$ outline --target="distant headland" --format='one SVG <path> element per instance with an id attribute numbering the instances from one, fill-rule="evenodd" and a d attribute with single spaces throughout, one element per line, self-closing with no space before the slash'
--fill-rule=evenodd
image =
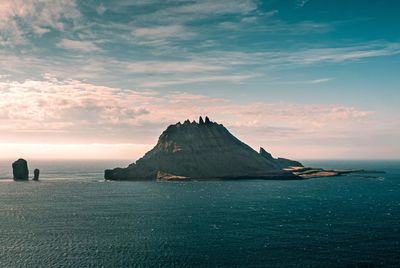
<path id="1" fill-rule="evenodd" d="M 309 168 L 304 167 L 300 162 L 284 158 L 275 158 L 263 148 L 258 152 L 232 135 L 223 125 L 212 121 L 207 117 L 200 117 L 198 122 L 188 120 L 171 125 L 161 134 L 155 147 L 134 163 L 125 168 L 118 168 L 105 170 L 105 179 L 110 180 L 188 180 L 193 179 L 197 180 L 208 179 L 270 179 L 291 180 L 325 176 L 335 176 L 345 173 L 354 172 L 350 170 L 328 170 Z"/>

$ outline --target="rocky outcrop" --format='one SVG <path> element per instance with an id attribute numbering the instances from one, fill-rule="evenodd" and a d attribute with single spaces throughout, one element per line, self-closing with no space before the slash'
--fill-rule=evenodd
<path id="1" fill-rule="evenodd" d="M 356 173 L 363 176 L 370 178 L 372 177 L 376 177 L 376 174 L 383 174 L 386 172 L 382 171 L 371 170 L 355 169 L 328 169 L 308 167 L 298 166 L 291 166 L 284 169 L 285 170 L 291 172 L 295 175 L 298 176 L 303 179 L 307 179 L 323 177 L 332 177 L 339 176 L 352 173 Z"/>
<path id="2" fill-rule="evenodd" d="M 156 180 L 160 180 L 160 181 L 164 180 L 169 181 L 178 181 L 187 180 L 190 178 L 183 176 L 179 176 L 162 172 L 158 171 L 156 175 Z"/>
<path id="3" fill-rule="evenodd" d="M 288 179 L 298 179 L 298 177 L 289 172 L 283 170 L 281 166 L 287 165 L 281 161 L 272 157 L 268 158 L 260 154 L 247 145 L 236 138 L 222 125 L 211 121 L 207 116 L 205 119 L 199 118 L 199 123 L 187 121 L 169 126 L 161 135 L 155 147 L 144 155 L 141 159 L 125 168 L 118 168 L 105 171 L 105 179 L 112 180 L 148 180 L 168 178 L 203 179 L 233 179 L 237 178 Z"/>
<path id="4" fill-rule="evenodd" d="M 13 163 L 12 166 L 13 172 L 13 176 L 14 180 L 28 180 L 29 176 L 29 172 L 28 168 L 27 161 L 23 159 L 19 159 Z"/>
<path id="5" fill-rule="evenodd" d="M 263 148 L 261 146 L 259 153 L 261 156 L 267 159 L 275 164 L 279 169 L 283 169 L 289 167 L 295 166 L 297 167 L 301 167 L 303 166 L 300 162 L 284 158 L 275 158 Z"/>
<path id="6" fill-rule="evenodd" d="M 34 181 L 38 181 L 39 179 L 40 170 L 39 169 L 35 169 L 34 172 L 34 176 L 32 180 Z"/>

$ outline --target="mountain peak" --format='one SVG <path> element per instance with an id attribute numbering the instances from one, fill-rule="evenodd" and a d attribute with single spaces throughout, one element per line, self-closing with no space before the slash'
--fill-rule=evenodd
<path id="1" fill-rule="evenodd" d="M 267 153 L 263 148 L 259 153 L 254 150 L 231 134 L 223 125 L 212 121 L 206 116 L 204 120 L 199 116 L 199 123 L 186 119 L 182 125 L 179 121 L 176 125 L 171 125 L 161 134 L 155 147 L 147 153 L 135 163 L 124 169 L 107 170 L 105 175 L 106 179 L 154 179 L 157 174 L 168 174 L 173 177 L 183 177 L 191 179 L 232 178 L 253 177 L 288 176 L 287 172 L 283 171 L 277 160 L 271 157 L 267 157 Z"/>

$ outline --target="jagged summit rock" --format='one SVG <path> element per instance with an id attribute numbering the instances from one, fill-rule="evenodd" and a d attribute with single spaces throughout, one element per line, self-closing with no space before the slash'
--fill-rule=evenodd
<path id="1" fill-rule="evenodd" d="M 206 116 L 204 124 L 200 118 L 199 123 L 186 120 L 183 124 L 179 123 L 169 126 L 161 135 L 156 146 L 135 163 L 131 164 L 126 168 L 118 168 L 105 171 L 105 178 L 111 180 L 142 180 L 161 179 L 166 176 L 157 176 L 157 174 L 167 174 L 169 178 L 174 177 L 178 178 L 183 177 L 189 179 L 214 179 L 257 178 L 270 178 L 291 179 L 298 178 L 291 173 L 284 171 L 274 158 L 266 158 L 232 135 L 223 125 L 213 122 Z"/>
<path id="2" fill-rule="evenodd" d="M 27 162 L 25 159 L 19 159 L 12 164 L 13 174 L 13 179 L 16 180 L 28 180 L 29 176 L 29 172 Z"/>

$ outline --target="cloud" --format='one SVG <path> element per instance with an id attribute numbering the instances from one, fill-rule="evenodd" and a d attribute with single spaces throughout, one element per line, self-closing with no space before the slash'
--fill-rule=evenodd
<path id="1" fill-rule="evenodd" d="M 185 5 L 181 5 L 178 7 L 170 8 L 165 12 L 170 12 L 174 14 L 193 14 L 198 15 L 200 14 L 208 16 L 214 14 L 246 14 L 257 9 L 258 6 L 256 1 L 247 0 L 241 1 L 243 0 L 228 0 L 230 1 L 225 0 L 219 1 L 206 0 L 204 1 L 195 1 Z"/>
<path id="2" fill-rule="evenodd" d="M 400 53 L 400 44 L 396 43 L 370 43 L 372 44 L 350 46 L 346 47 L 335 47 L 321 48 L 307 49 L 303 51 L 299 52 L 288 53 L 286 57 L 287 61 L 292 63 L 305 64 L 312 64 L 322 62 L 335 62 L 352 61 L 367 58 L 384 56 L 395 55 Z"/>
<path id="3" fill-rule="evenodd" d="M 133 31 L 133 33 L 136 37 L 140 37 L 152 39 L 156 39 L 170 37 L 185 37 L 189 35 L 185 32 L 185 31 L 184 27 L 180 25 L 171 25 L 169 26 L 150 27 L 142 28 L 138 28 Z"/>
<path id="4" fill-rule="evenodd" d="M 102 50 L 96 44 L 89 41 L 79 41 L 68 39 L 64 39 L 57 45 L 63 48 L 86 52 L 103 52 L 94 57 L 89 53 L 70 53 L 63 55 L 55 55 L 51 57 L 40 57 L 25 53 L 14 53 L 10 51 L 0 51 L 0 72 L 4 75 L 8 75 L 12 78 L 23 79 L 27 77 L 34 77 L 39 78 L 41 74 L 50 71 L 61 78 L 88 79 L 92 82 L 107 84 L 111 81 L 122 81 L 136 87 L 170 87 L 174 85 L 221 82 L 228 83 L 239 83 L 254 77 L 267 82 L 289 84 L 316 84 L 329 82 L 330 77 L 325 77 L 302 81 L 276 81 L 274 77 L 269 76 L 271 70 L 278 71 L 288 68 L 297 68 L 324 63 L 334 64 L 342 62 L 359 61 L 374 57 L 382 57 L 400 54 L 400 47 L 399 43 L 375 42 L 361 45 L 357 44 L 338 47 L 308 48 L 306 47 L 283 51 L 272 50 L 259 52 L 227 51 L 219 50 L 208 50 L 197 53 L 185 51 L 173 57 L 161 55 L 144 56 L 144 60 L 133 59 L 127 52 L 126 58 L 115 58 L 108 55 L 106 51 Z"/>
<path id="5" fill-rule="evenodd" d="M 133 17 L 131 21 L 133 30 L 132 35 L 134 36 L 133 43 L 140 46 L 147 46 L 159 50 L 167 52 L 176 47 L 178 52 L 183 45 L 178 42 L 182 40 L 188 41 L 201 40 L 199 44 L 203 44 L 205 33 L 203 27 L 196 26 L 196 22 L 204 20 L 220 20 L 222 16 L 226 15 L 239 17 L 244 16 L 250 17 L 258 9 L 258 2 L 251 0 L 242 1 L 238 0 L 227 0 L 215 1 L 206 0 L 202 1 L 173 1 L 169 2 L 151 1 L 142 1 L 131 3 L 119 2 L 113 7 L 109 7 L 116 11 Z M 124 8 L 126 9 L 133 6 L 138 6 L 142 7 L 141 9 L 137 8 L 134 12 L 128 13 L 124 13 Z M 153 8 L 143 9 L 142 5 Z"/>
<path id="6" fill-rule="evenodd" d="M 215 75 L 195 77 L 181 77 L 180 79 L 170 80 L 153 81 L 149 82 L 143 82 L 142 85 L 144 87 L 161 87 L 174 85 L 191 84 L 211 82 L 220 82 L 239 83 L 243 81 L 257 76 L 257 74 L 248 74 L 244 75 L 221 75 L 217 76 Z"/>
<path id="7" fill-rule="evenodd" d="M 166 8 L 158 9 L 153 12 L 139 16 L 136 19 L 141 22 L 150 22 L 149 18 L 154 22 L 165 23 L 186 24 L 192 21 L 223 15 L 246 15 L 257 10 L 258 6 L 257 1 L 247 0 L 222 0 L 218 1 L 206 0 L 200 1 L 182 1 L 178 4 L 166 6 Z"/>
<path id="8" fill-rule="evenodd" d="M 277 84 L 294 85 L 300 85 L 298 84 L 307 85 L 311 85 L 325 83 L 329 82 L 333 80 L 333 78 L 322 78 L 318 79 L 307 80 L 291 81 L 281 81 L 273 82 L 273 84 Z"/>
<path id="9" fill-rule="evenodd" d="M 2 0 L 0 7 L 0 39 L 4 45 L 9 45 L 22 44 L 26 42 L 26 34 L 33 33 L 39 36 L 50 31 L 50 29 L 55 29 L 59 31 L 63 31 L 67 22 L 71 22 L 73 23 L 79 20 L 81 15 L 76 5 L 75 0 L 68 1 L 58 0 L 51 1 L 33 0 Z"/>
<path id="10" fill-rule="evenodd" d="M 276 50 L 252 52 L 228 51 L 219 51 L 205 52 L 202 58 L 204 59 L 208 59 L 209 64 L 234 65 L 264 65 L 270 67 L 277 67 L 281 68 L 287 66 L 291 67 L 294 66 L 310 65 L 322 63 L 335 63 L 360 60 L 368 58 L 388 56 L 400 54 L 400 43 L 380 42 L 372 42 L 360 45 L 361 44 L 344 45 L 340 47 L 332 47 L 310 48 L 305 47 L 283 51 L 281 50 Z"/>
<path id="11" fill-rule="evenodd" d="M 212 44 L 216 47 L 225 43 L 219 39 L 224 38 L 228 40 L 235 38 L 235 32 L 239 30 L 246 34 L 253 34 L 280 33 L 301 35 L 308 32 L 319 33 L 325 32 L 331 29 L 330 25 L 311 21 L 288 23 L 277 18 L 278 10 L 272 10 L 263 11 L 259 7 L 260 1 L 241 1 L 237 0 L 231 1 L 226 0 L 216 1 L 198 1 L 116 1 L 111 4 L 106 2 L 101 5 L 112 13 L 118 14 L 118 19 L 91 20 L 84 26 L 81 35 L 96 36 L 106 42 L 142 49 L 146 47 L 149 53 L 162 53 L 170 55 L 175 52 L 184 53 L 190 41 L 190 47 L 202 48 L 205 44 L 209 46 Z M 100 6 L 92 6 L 93 10 L 97 10 Z"/>
<path id="12" fill-rule="evenodd" d="M 27 32 L 31 31 L 39 35 L 56 29 L 60 32 L 56 35 L 46 35 L 48 46 L 16 51 L 0 51 L 0 71 L 5 74 L 14 75 L 18 78 L 35 77 L 50 70 L 54 73 L 65 78 L 88 79 L 92 82 L 123 81 L 137 87 L 169 87 L 174 85 L 221 82 L 240 82 L 250 78 L 255 74 L 267 80 L 271 79 L 266 70 L 280 70 L 294 67 L 299 68 L 309 65 L 355 61 L 369 58 L 394 55 L 400 53 L 399 43 L 379 42 L 342 44 L 336 47 L 325 45 L 319 47 L 299 44 L 285 49 L 277 49 L 263 44 L 245 50 L 239 45 L 244 40 L 251 40 L 257 33 L 268 34 L 268 29 L 286 33 L 291 30 L 295 32 L 323 30 L 327 28 L 322 24 L 309 21 L 296 22 L 296 26 L 278 19 L 276 10 L 261 12 L 258 1 L 171 1 L 159 6 L 160 1 L 116 1 L 111 4 L 107 2 L 84 5 L 78 5 L 73 1 L 42 1 L 38 0 L 16 1 L 7 0 L 0 8 L 0 21 L 6 22 L 14 38 L 6 38 L 0 41 L 0 45 L 26 42 Z M 110 13 L 117 12 L 123 20 L 110 19 L 110 16 L 86 16 L 89 6 L 91 13 L 108 9 Z M 326 80 L 297 82 L 313 84 L 327 82 Z M 218 28 L 223 25 L 233 28 L 229 30 Z M 245 25 L 240 30 L 234 29 L 238 25 Z M 84 53 L 72 53 L 66 50 L 73 50 Z M 95 57 L 90 52 L 101 52 Z M 210 22 L 218 27 L 208 27 Z M 124 51 L 122 57 L 117 51 Z M 17 9 L 17 4 L 21 4 L 21 9 Z M 54 49 L 53 45 L 62 49 Z"/>
<path id="13" fill-rule="evenodd" d="M 331 104 L 299 104 L 283 102 L 279 103 L 255 101 L 245 101 L 237 102 L 225 97 L 221 99 L 205 95 L 185 92 L 139 91 L 113 87 L 100 86 L 77 80 L 64 80 L 46 74 L 41 80 L 14 81 L 4 77 L 0 85 L 0 135 L 2 151 L 23 148 L 17 144 L 56 144 L 47 148 L 60 150 L 54 153 L 58 158 L 75 156 L 77 148 L 93 150 L 94 154 L 86 153 L 81 155 L 99 157 L 98 153 L 104 148 L 104 158 L 139 157 L 156 142 L 159 135 L 166 126 L 186 119 L 197 120 L 199 115 L 208 115 L 211 119 L 223 124 L 235 135 L 256 149 L 260 146 L 265 146 L 277 156 L 304 158 L 325 156 L 330 157 L 361 157 L 367 144 L 377 139 L 382 142 L 379 148 L 382 158 L 387 151 L 394 155 L 399 152 L 391 144 L 398 137 L 399 130 L 394 127 L 399 118 L 388 118 L 376 112 L 351 106 Z M 121 144 L 125 144 L 127 149 L 121 150 Z M 69 149 L 68 144 L 76 149 Z"/>
<path id="14" fill-rule="evenodd" d="M 137 93 L 137 92 L 92 85 L 74 80 L 69 80 L 61 81 L 51 76 L 45 76 L 45 80 L 41 81 L 29 80 L 22 82 L 13 81 L 0 83 L 0 91 L 3 97 L 0 101 L 0 105 L 2 112 L 0 116 L 2 122 L 8 122 L 8 126 L 3 126 L 2 130 L 27 132 L 25 131 L 52 133 L 67 133 L 71 131 L 87 131 L 103 125 L 105 128 L 110 127 L 115 124 L 128 124 L 136 118 L 150 113 L 143 105 L 149 102 L 153 99 L 150 93 Z"/>
<path id="15" fill-rule="evenodd" d="M 192 61 L 138 61 L 136 62 L 128 63 L 127 67 L 130 72 L 141 73 L 175 73 L 179 72 L 186 73 L 196 72 L 215 71 L 224 70 L 225 66 L 211 65 L 204 63 Z"/>
<path id="16" fill-rule="evenodd" d="M 83 52 L 87 52 L 102 51 L 102 49 L 100 48 L 92 42 L 88 41 L 83 41 L 66 39 L 62 39 L 57 45 L 58 47 L 66 49 L 78 50 Z"/>
<path id="17" fill-rule="evenodd" d="M 158 133 L 168 124 L 189 118 L 195 119 L 200 115 L 209 115 L 241 133 L 251 132 L 279 137 L 283 134 L 288 137 L 295 135 L 309 135 L 314 133 L 328 135 L 333 135 L 342 130 L 350 130 L 359 123 L 368 120 L 373 113 L 352 107 L 329 105 L 298 105 L 287 103 L 267 103 L 255 102 L 238 104 L 227 99 L 220 99 L 198 94 L 191 94 L 183 92 L 173 92 L 166 94 L 151 91 L 139 92 L 125 89 L 99 86 L 75 80 L 60 80 L 50 75 L 46 75 L 43 80 L 8 81 L 0 82 L 0 92 L 2 96 L 0 100 L 0 135 L 5 142 L 13 142 L 19 137 L 27 142 L 36 143 L 35 137 L 39 139 L 45 137 L 49 140 L 102 142 L 109 143 L 127 143 L 131 142 L 146 143 L 157 138 Z"/>
<path id="18" fill-rule="evenodd" d="M 185 27 L 181 25 L 169 25 L 167 26 L 139 27 L 132 31 L 133 39 L 134 44 L 142 46 L 151 47 L 155 50 L 155 49 L 163 51 L 171 51 L 172 47 L 172 44 L 176 44 L 183 40 L 189 40 L 193 38 L 196 34 L 190 31 Z"/>

